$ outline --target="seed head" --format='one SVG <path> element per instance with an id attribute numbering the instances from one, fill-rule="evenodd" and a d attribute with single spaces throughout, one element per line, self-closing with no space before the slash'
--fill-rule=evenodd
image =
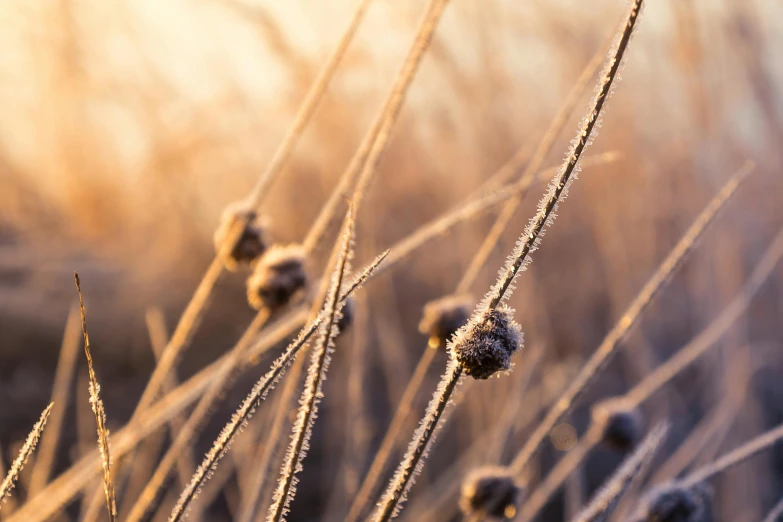
<path id="1" fill-rule="evenodd" d="M 712 518 L 710 512 L 710 491 L 706 486 L 702 485 L 689 486 L 673 483 L 652 490 L 644 500 L 641 510 L 634 520 L 638 522 L 711 522 Z"/>
<path id="2" fill-rule="evenodd" d="M 308 280 L 305 268 L 305 253 L 300 245 L 290 245 L 286 246 L 272 245 L 259 260 L 252 275 L 247 279 L 247 286 L 248 300 L 253 307 L 260 310 L 265 307 L 275 310 L 287 305 L 293 297 L 304 289 Z"/>
<path id="3" fill-rule="evenodd" d="M 639 441 L 643 433 L 643 419 L 639 410 L 623 398 L 612 398 L 597 403 L 592 407 L 591 414 L 593 423 L 602 427 L 602 442 L 611 447 L 623 452 L 631 451 Z"/>
<path id="4" fill-rule="evenodd" d="M 456 359 L 462 366 L 465 373 L 476 379 L 486 379 L 498 372 L 509 370 L 511 366 L 511 357 L 522 345 L 522 335 L 518 325 L 514 322 L 511 310 L 504 306 L 496 309 L 488 309 L 473 317 L 470 322 L 458 331 L 454 338 L 451 348 Z"/>
<path id="5" fill-rule="evenodd" d="M 472 471 L 461 486 L 460 507 L 466 516 L 480 515 L 497 519 L 511 519 L 516 515 L 517 509 L 523 498 L 523 489 L 507 468 L 499 467 L 484 467 Z"/>
<path id="6" fill-rule="evenodd" d="M 419 325 L 419 332 L 429 336 L 429 345 L 434 348 L 444 348 L 451 337 L 463 326 L 468 322 L 473 304 L 472 296 L 464 295 L 449 295 L 429 302 L 424 306 L 422 318 Z"/>
<path id="7" fill-rule="evenodd" d="M 229 256 L 225 261 L 227 269 L 234 271 L 240 266 L 253 264 L 266 250 L 266 245 L 263 219 L 259 217 L 256 211 L 247 207 L 244 202 L 235 202 L 227 207 L 222 214 L 220 223 L 214 234 L 213 239 L 216 250 L 220 250 L 221 246 L 237 221 L 241 220 L 247 223 L 231 251 Z"/>

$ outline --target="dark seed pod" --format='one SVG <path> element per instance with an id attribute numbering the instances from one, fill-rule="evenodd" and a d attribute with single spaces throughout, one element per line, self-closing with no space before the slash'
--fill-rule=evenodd
<path id="1" fill-rule="evenodd" d="M 461 295 L 450 295 L 429 302 L 424 306 L 422 318 L 419 325 L 419 331 L 429 337 L 429 345 L 434 348 L 445 348 L 448 341 L 458 330 L 468 322 L 473 305 L 471 296 L 465 294 Z"/>
<path id="2" fill-rule="evenodd" d="M 278 309 L 288 304 L 295 295 L 304 290 L 308 280 L 305 268 L 305 253 L 300 245 L 290 245 L 286 246 L 272 245 L 259 260 L 252 275 L 247 279 L 247 291 L 249 303 L 255 308 L 259 310 L 266 307 L 272 310 Z"/>
<path id="3" fill-rule="evenodd" d="M 711 492 L 705 485 L 687 486 L 673 483 L 652 490 L 645 498 L 640 511 L 635 518 L 635 522 L 711 522 L 710 501 Z"/>
<path id="4" fill-rule="evenodd" d="M 643 435 L 643 419 L 639 410 L 622 398 L 612 398 L 600 402 L 594 405 L 591 410 L 592 422 L 602 427 L 602 443 L 623 452 L 632 451 Z"/>
<path id="5" fill-rule="evenodd" d="M 226 268 L 233 271 L 242 265 L 250 265 L 263 255 L 267 248 L 265 237 L 263 221 L 258 215 L 256 211 L 248 208 L 241 202 L 230 204 L 223 212 L 220 224 L 214 234 L 213 239 L 216 250 L 220 249 L 231 229 L 239 219 L 247 223 L 225 262 Z"/>
<path id="6" fill-rule="evenodd" d="M 514 322 L 511 309 L 504 307 L 485 311 L 474 318 L 456 334 L 452 346 L 454 356 L 462 366 L 465 373 L 476 379 L 486 379 L 498 372 L 510 369 L 512 355 L 521 348 L 522 335 L 518 325 Z"/>
<path id="7" fill-rule="evenodd" d="M 354 319 L 355 313 L 355 301 L 352 297 L 348 297 L 341 311 L 341 316 L 337 324 L 338 328 L 341 333 L 345 332 L 352 324 Z"/>
<path id="8" fill-rule="evenodd" d="M 462 484 L 460 499 L 460 508 L 466 516 L 473 516 L 477 515 L 499 519 L 512 519 L 516 514 L 517 510 L 523 499 L 523 488 L 514 478 L 507 468 L 497 467 L 486 467 L 477 469 L 471 472 Z"/>

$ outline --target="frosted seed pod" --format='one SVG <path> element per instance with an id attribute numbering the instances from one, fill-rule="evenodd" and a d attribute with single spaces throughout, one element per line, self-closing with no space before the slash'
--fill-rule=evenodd
<path id="1" fill-rule="evenodd" d="M 472 298 L 468 295 L 449 295 L 429 302 L 424 306 L 422 318 L 418 327 L 420 332 L 428 336 L 430 346 L 434 348 L 444 348 L 451 337 L 463 326 L 468 322 L 473 305 Z"/>
<path id="2" fill-rule="evenodd" d="M 612 398 L 597 403 L 591 408 L 592 423 L 601 426 L 601 439 L 603 443 L 620 451 L 627 452 L 632 450 L 643 436 L 643 418 L 638 409 L 622 398 Z"/>
<path id="3" fill-rule="evenodd" d="M 687 486 L 675 483 L 671 483 L 654 489 L 645 497 L 641 509 L 634 520 L 638 522 L 711 522 L 712 518 L 710 514 L 710 490 L 704 485 Z"/>
<path id="4" fill-rule="evenodd" d="M 511 310 L 504 306 L 496 309 L 485 310 L 470 320 L 468 324 L 458 331 L 451 346 L 455 358 L 462 366 L 464 373 L 476 379 L 486 379 L 498 372 L 509 370 L 511 366 L 511 357 L 521 347 L 522 335 L 518 325 L 514 322 Z"/>
<path id="5" fill-rule="evenodd" d="M 272 310 L 278 309 L 289 303 L 294 296 L 304 290 L 308 280 L 305 265 L 306 260 L 304 251 L 300 245 L 290 245 L 284 246 L 272 245 L 259 260 L 252 275 L 247 279 L 247 292 L 249 303 L 256 309 L 267 307 Z"/>
<path id="6" fill-rule="evenodd" d="M 246 224 L 225 262 L 227 269 L 234 271 L 243 265 L 251 265 L 263 255 L 267 248 L 263 220 L 254 209 L 249 209 L 244 202 L 237 202 L 228 206 L 224 211 L 221 217 L 221 221 L 213 236 L 213 240 L 216 250 L 220 249 L 231 229 L 238 220 L 243 220 Z"/>
<path id="7" fill-rule="evenodd" d="M 484 467 L 472 471 L 463 483 L 461 488 L 460 503 L 460 508 L 466 516 L 480 515 L 497 519 L 511 519 L 515 516 L 523 497 L 523 488 L 514 478 L 506 467 Z"/>

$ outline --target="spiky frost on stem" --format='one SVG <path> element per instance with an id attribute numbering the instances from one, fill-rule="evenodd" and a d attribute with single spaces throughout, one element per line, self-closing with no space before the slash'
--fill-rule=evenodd
<path id="1" fill-rule="evenodd" d="M 481 345 L 495 347 L 495 343 L 485 343 L 481 336 L 485 333 L 481 325 L 481 319 L 490 317 L 509 294 L 514 280 L 529 258 L 529 254 L 537 248 L 544 230 L 554 219 L 558 201 L 566 197 L 568 187 L 578 171 L 578 162 L 584 150 L 591 142 L 592 133 L 597 125 L 601 111 L 610 95 L 634 28 L 639 17 L 642 0 L 633 0 L 624 25 L 598 86 L 596 95 L 572 143 L 572 147 L 561 169 L 553 180 L 537 211 L 499 275 L 499 279 L 478 307 L 472 320 L 461 331 L 450 348 L 452 358 L 408 451 L 399 466 L 381 502 L 381 506 L 375 518 L 376 522 L 384 522 L 396 516 L 417 472 L 423 464 L 423 459 L 435 433 L 439 421 L 464 370 L 463 360 L 475 359 L 472 348 Z M 504 358 L 496 359 L 495 371 L 505 368 Z M 495 372 L 476 371 L 480 378 L 485 378 Z M 486 351 L 479 359 L 492 354 Z M 454 361 L 461 354 L 461 361 Z M 512 353 L 514 349 L 502 351 Z"/>
<path id="2" fill-rule="evenodd" d="M 446 408 L 451 401 L 450 397 L 461 381 L 463 367 L 451 357 L 447 369 L 436 390 L 405 454 L 379 504 L 380 508 L 372 519 L 376 522 L 385 522 L 395 517 L 400 511 L 409 491 L 421 469 L 439 425 L 440 420 Z"/>
<path id="3" fill-rule="evenodd" d="M 285 351 L 272 365 L 270 369 L 255 385 L 231 419 L 223 429 L 182 494 L 170 516 L 170 520 L 177 520 L 186 514 L 189 503 L 198 496 L 198 492 L 217 466 L 220 460 L 229 449 L 235 435 L 241 431 L 255 411 L 271 390 L 280 380 L 303 346 L 309 342 L 310 338 L 323 324 L 327 316 L 327 310 L 322 310 L 319 315 L 301 330 L 297 338 L 289 344 Z M 347 299 L 370 278 L 389 253 L 388 249 L 379 256 L 358 275 L 351 282 L 339 297 L 338 306 L 343 306 Z"/>
<path id="4" fill-rule="evenodd" d="M 113 522 L 117 516 L 115 491 L 113 481 L 111 465 L 111 456 L 109 438 L 109 432 L 106 426 L 106 416 L 104 406 L 100 398 L 100 386 L 95 375 L 90 347 L 86 321 L 86 314 L 78 274 L 74 271 L 74 277 L 78 295 L 84 341 L 84 350 L 88 365 L 90 402 L 96 421 L 101 459 L 104 490 L 110 519 Z"/>
<path id="5" fill-rule="evenodd" d="M 558 420 L 569 411 L 593 379 L 610 360 L 625 337 L 664 286 L 671 278 L 694 247 L 704 231 L 735 192 L 741 182 L 754 167 L 750 163 L 733 175 L 717 195 L 697 217 L 682 237 L 638 293 L 620 318 L 560 397 L 551 408 L 527 440 L 513 461 L 512 467 L 519 472 L 538 449 Z M 626 394 L 626 399 L 635 404 L 639 403 L 632 393 Z"/>
<path id="6" fill-rule="evenodd" d="M 687 485 L 693 485 L 701 483 L 731 467 L 736 465 L 779 442 L 783 437 L 783 424 L 751 440 L 739 447 L 720 457 L 713 462 L 699 469 L 693 471 L 681 481 Z"/>
<path id="7" fill-rule="evenodd" d="M 0 509 L 13 488 L 16 480 L 24 467 L 29 457 L 32 453 L 43 431 L 54 404 L 52 401 L 45 409 L 29 434 L 25 442 L 11 466 L 5 478 L 0 486 Z"/>
<path id="8" fill-rule="evenodd" d="M 291 441 L 285 457 L 281 471 L 281 477 L 274 495 L 267 520 L 272 521 L 284 520 L 296 493 L 297 473 L 302 470 L 302 462 L 309 448 L 309 442 L 320 402 L 323 395 L 322 386 L 329 368 L 330 356 L 334 346 L 334 339 L 339 333 L 338 323 L 341 317 L 342 305 L 338 299 L 346 272 L 350 270 L 354 235 L 354 224 L 353 207 L 348 212 L 344 228 L 343 242 L 326 300 L 325 308 L 327 316 L 320 329 L 318 341 L 312 354 L 304 389 L 300 399 L 300 406 L 292 432 Z"/>
<path id="9" fill-rule="evenodd" d="M 629 456 L 601 489 L 590 503 L 577 517 L 573 522 L 603 522 L 611 515 L 618 501 L 627 490 L 636 477 L 640 475 L 650 463 L 655 453 L 664 441 L 669 429 L 669 424 L 664 422 L 656 426 L 640 444 L 633 454 Z"/>
<path id="10" fill-rule="evenodd" d="M 583 152 L 592 142 L 595 127 L 599 126 L 600 115 L 607 99 L 611 95 L 630 40 L 639 17 L 643 0 L 633 0 L 624 26 L 603 73 L 592 102 L 579 128 L 576 136 L 572 141 L 571 148 L 560 170 L 551 182 L 548 192 L 540 202 L 538 212 L 531 220 L 525 232 L 518 241 L 514 250 L 499 275 L 499 279 L 485 299 L 486 308 L 494 308 L 510 294 L 514 280 L 519 272 L 529 263 L 529 255 L 537 249 L 545 229 L 554 221 L 559 202 L 566 198 L 570 184 L 579 172 L 578 162 Z"/>

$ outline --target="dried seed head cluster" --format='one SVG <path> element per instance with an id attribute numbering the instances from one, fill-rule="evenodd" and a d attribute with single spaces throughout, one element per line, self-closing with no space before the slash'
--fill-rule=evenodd
<path id="1" fill-rule="evenodd" d="M 601 439 L 604 444 L 623 452 L 631 451 L 639 441 L 643 433 L 643 417 L 636 407 L 623 398 L 612 398 L 600 402 L 594 405 L 591 410 L 592 421 L 596 426 L 601 426 L 602 432 Z"/>
<path id="2" fill-rule="evenodd" d="M 461 486 L 460 508 L 466 516 L 480 515 L 497 519 L 512 519 L 516 514 L 517 510 L 523 499 L 523 489 L 507 468 L 499 467 L 484 467 L 472 471 Z"/>
<path id="3" fill-rule="evenodd" d="M 473 300 L 471 296 L 464 294 L 460 295 L 450 295 L 428 302 L 423 309 L 423 315 L 419 325 L 419 331 L 429 337 L 429 345 L 434 348 L 444 348 L 455 333 L 468 322 L 473 306 Z"/>
<path id="4" fill-rule="evenodd" d="M 512 356 L 522 345 L 522 334 L 519 327 L 513 319 L 513 311 L 504 306 L 494 309 L 488 309 L 476 315 L 468 324 L 458 331 L 451 346 L 455 358 L 461 365 L 465 374 L 469 375 L 476 379 L 486 379 L 498 372 L 510 369 Z"/>
<path id="5" fill-rule="evenodd" d="M 272 245 L 259 260 L 252 275 L 247 279 L 247 291 L 249 303 L 255 308 L 259 310 L 266 307 L 272 310 L 278 309 L 288 304 L 295 295 L 304 290 L 308 280 L 305 267 L 306 257 L 303 248 L 299 245 L 290 245 L 284 246 Z"/>
<path id="6" fill-rule="evenodd" d="M 267 248 L 265 237 L 265 227 L 262 219 L 255 210 L 248 208 L 244 202 L 237 202 L 228 206 L 224 211 L 221 217 L 221 221 L 213 237 L 215 247 L 218 251 L 226 239 L 235 223 L 240 220 L 246 223 L 244 228 L 225 262 L 228 270 L 236 270 L 239 266 L 252 264 L 262 256 Z"/>
<path id="7" fill-rule="evenodd" d="M 710 501 L 711 493 L 707 486 L 703 485 L 687 486 L 674 483 L 652 490 L 645 499 L 641 509 L 635 518 L 635 522 L 711 522 L 712 518 L 710 511 Z"/>

